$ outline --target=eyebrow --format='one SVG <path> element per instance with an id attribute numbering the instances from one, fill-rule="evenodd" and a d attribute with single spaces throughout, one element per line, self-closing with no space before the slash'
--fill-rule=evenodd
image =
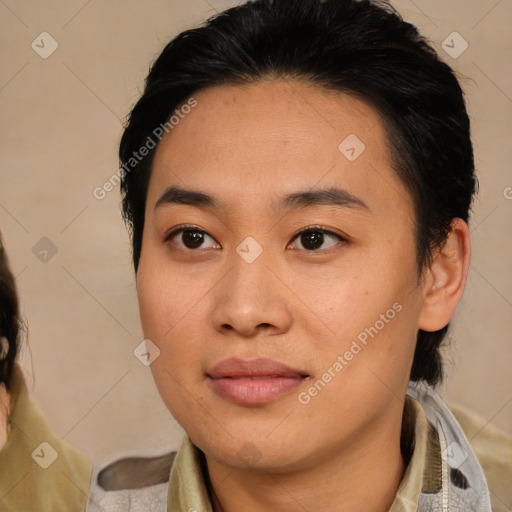
<path id="1" fill-rule="evenodd" d="M 305 191 L 300 191 L 289 194 L 277 200 L 272 200 L 271 205 L 275 211 L 305 208 L 322 205 L 340 207 L 347 207 L 362 210 L 370 211 L 369 207 L 360 199 L 347 191 L 347 190 L 335 187 L 321 189 L 313 189 Z M 165 205 L 174 204 L 182 204 L 195 206 L 201 208 L 215 210 L 226 209 L 225 202 L 206 193 L 195 190 L 184 189 L 178 186 L 174 185 L 165 190 L 155 205 L 155 210 Z"/>

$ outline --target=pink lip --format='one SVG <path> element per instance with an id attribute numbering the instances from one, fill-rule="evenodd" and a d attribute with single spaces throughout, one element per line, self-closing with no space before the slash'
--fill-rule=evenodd
<path id="1" fill-rule="evenodd" d="M 239 404 L 252 405 L 264 404 L 272 401 L 298 387 L 308 375 L 304 372 L 296 370 L 276 361 L 261 358 L 249 360 L 232 358 L 223 361 L 215 366 L 211 371 L 207 373 L 215 391 L 225 398 Z"/>

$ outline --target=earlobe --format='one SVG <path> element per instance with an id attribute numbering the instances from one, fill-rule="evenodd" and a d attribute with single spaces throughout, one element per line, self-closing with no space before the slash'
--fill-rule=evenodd
<path id="1" fill-rule="evenodd" d="M 463 294 L 468 272 L 470 260 L 470 237 L 468 225 L 461 219 L 453 219 L 451 229 L 443 246 L 435 251 L 430 267 L 426 269 L 423 281 L 423 301 L 418 328 L 430 332 L 440 330 L 449 323 Z"/>

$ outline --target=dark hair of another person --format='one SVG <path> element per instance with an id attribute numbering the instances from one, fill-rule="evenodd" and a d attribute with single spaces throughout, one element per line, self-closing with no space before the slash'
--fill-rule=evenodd
<path id="1" fill-rule="evenodd" d="M 414 204 L 418 275 L 430 263 L 433 253 L 446 239 L 453 219 L 460 218 L 467 222 L 473 196 L 477 187 L 469 122 L 463 92 L 451 68 L 440 60 L 436 52 L 411 24 L 407 23 L 387 2 L 363 0 L 255 0 L 220 13 L 198 28 L 185 31 L 169 42 L 152 66 L 146 80 L 143 94 L 131 112 L 121 140 L 119 153 L 121 164 L 126 164 L 158 126 L 166 122 L 178 107 L 195 92 L 213 86 L 254 84 L 267 80 L 297 80 L 357 97 L 377 110 L 385 126 L 394 170 L 407 188 Z M 135 272 L 140 258 L 146 198 L 155 149 L 128 171 L 122 172 L 121 183 L 123 215 L 131 234 Z M 436 332 L 419 331 L 410 380 L 436 384 L 442 380 L 443 372 L 439 347 L 448 330 L 448 325 Z"/>
<path id="2" fill-rule="evenodd" d="M 0 338 L 7 338 L 7 345 L 8 349 L 7 353 L 0 361 L 0 382 L 5 384 L 7 390 L 11 390 L 11 382 L 14 365 L 18 350 L 19 338 L 21 330 L 21 326 L 19 314 L 19 306 L 14 277 L 10 271 L 6 253 L 2 243 L 1 234 L 0 236 Z"/>

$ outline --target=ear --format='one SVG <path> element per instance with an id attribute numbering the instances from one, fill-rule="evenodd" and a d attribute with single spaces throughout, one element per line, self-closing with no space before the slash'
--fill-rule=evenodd
<path id="1" fill-rule="evenodd" d="M 468 272 L 470 260 L 470 235 L 468 226 L 461 218 L 452 220 L 451 229 L 443 246 L 434 252 L 432 264 L 424 271 L 423 286 L 423 303 L 419 319 L 418 329 L 430 332 L 439 330 L 446 326 L 450 321 L 463 294 Z"/>

